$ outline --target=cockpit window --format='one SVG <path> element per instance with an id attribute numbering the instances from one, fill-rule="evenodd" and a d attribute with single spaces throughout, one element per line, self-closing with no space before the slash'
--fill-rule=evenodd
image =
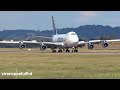
<path id="1" fill-rule="evenodd" d="M 76 35 L 76 33 L 71 33 L 71 35 Z"/>

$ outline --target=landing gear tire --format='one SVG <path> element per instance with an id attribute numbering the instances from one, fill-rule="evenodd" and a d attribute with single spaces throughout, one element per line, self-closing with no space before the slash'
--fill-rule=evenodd
<path id="1" fill-rule="evenodd" d="M 78 52 L 78 50 L 74 50 L 74 52 Z"/>
<path id="2" fill-rule="evenodd" d="M 59 51 L 58 49 L 58 52 L 62 52 L 61 48 Z"/>
<path id="3" fill-rule="evenodd" d="M 73 49 L 72 52 L 75 53 L 73 52 L 78 52 L 78 50 L 77 49 Z"/>
<path id="4" fill-rule="evenodd" d="M 66 52 L 70 52 L 71 51 L 67 49 Z"/>
<path id="5" fill-rule="evenodd" d="M 57 52 L 55 51 L 57 50 L 52 50 L 53 53 Z"/>

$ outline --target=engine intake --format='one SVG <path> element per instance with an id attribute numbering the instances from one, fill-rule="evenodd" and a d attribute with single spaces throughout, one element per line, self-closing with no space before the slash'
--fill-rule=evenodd
<path id="1" fill-rule="evenodd" d="M 42 51 L 46 50 L 47 46 L 45 45 L 41 45 L 40 48 Z"/>
<path id="2" fill-rule="evenodd" d="M 90 50 L 94 48 L 94 45 L 92 44 L 88 44 L 88 49 Z"/>
<path id="3" fill-rule="evenodd" d="M 25 44 L 21 44 L 20 47 L 20 49 L 25 48 L 26 48 L 26 45 Z"/>
<path id="4" fill-rule="evenodd" d="M 104 48 L 108 47 L 108 42 L 107 44 L 106 42 L 102 44 L 103 49 Z"/>

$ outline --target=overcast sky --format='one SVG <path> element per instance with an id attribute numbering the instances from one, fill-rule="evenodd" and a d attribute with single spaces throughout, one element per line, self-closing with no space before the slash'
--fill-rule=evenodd
<path id="1" fill-rule="evenodd" d="M 120 26 L 120 11 L 0 11 L 0 30 L 9 30 L 22 29 L 39 30 L 51 30 L 52 28 L 52 16 L 54 16 L 56 27 L 60 29 L 64 28 L 73 27 L 77 27 L 81 25 L 94 25 L 92 24 L 99 25 L 109 25 L 113 27 Z"/>

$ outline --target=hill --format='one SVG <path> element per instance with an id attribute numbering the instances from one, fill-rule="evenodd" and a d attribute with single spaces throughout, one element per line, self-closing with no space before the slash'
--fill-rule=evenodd
<path id="1" fill-rule="evenodd" d="M 86 40 L 95 39 L 111 39 L 120 38 L 120 27 L 115 27 L 99 25 L 83 25 L 85 26 L 81 26 L 74 28 L 68 28 L 58 29 L 58 33 L 60 34 L 64 33 L 63 34 L 68 32 L 73 31 L 77 33 L 80 39 Z M 28 39 L 28 37 L 32 35 L 43 36 L 50 36 L 48 37 L 52 36 L 53 33 L 52 30 L 47 30 L 43 31 L 37 30 L 38 31 L 32 30 L 22 30 L 18 29 L 20 30 L 6 30 L 0 31 L 0 40 L 23 40 Z"/>

